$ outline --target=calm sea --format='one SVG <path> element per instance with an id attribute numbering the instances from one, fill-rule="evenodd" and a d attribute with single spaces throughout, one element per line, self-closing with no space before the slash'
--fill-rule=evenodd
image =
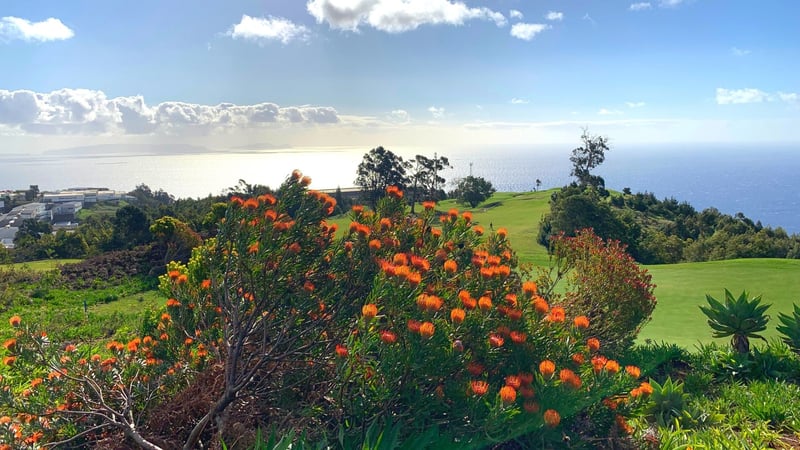
<path id="1" fill-rule="evenodd" d="M 154 189 L 160 188 L 178 197 L 199 197 L 220 193 L 242 180 L 276 187 L 296 167 L 313 178 L 312 187 L 320 189 L 352 186 L 357 166 L 367 149 L 337 148 L 307 148 L 303 149 L 169 154 L 72 155 L 53 153 L 38 155 L 0 155 L 0 190 L 25 188 L 37 183 L 42 191 L 87 186 L 129 190 L 142 182 Z M 699 210 L 712 206 L 727 214 L 743 213 L 748 217 L 774 227 L 782 227 L 790 233 L 800 233 L 800 146 L 746 146 L 688 144 L 666 146 L 614 147 L 596 172 L 605 178 L 607 187 L 618 190 L 628 187 L 635 191 L 650 191 L 660 198 L 672 197 L 680 201 L 687 201 Z M 497 146 L 493 147 L 440 149 L 408 148 L 392 149 L 406 158 L 421 153 L 432 157 L 435 151 L 449 158 L 453 168 L 442 174 L 449 180 L 471 174 L 489 179 L 499 191 L 528 191 L 534 189 L 538 178 L 543 189 L 564 185 L 570 181 L 570 146 L 523 147 L 519 146 Z"/>

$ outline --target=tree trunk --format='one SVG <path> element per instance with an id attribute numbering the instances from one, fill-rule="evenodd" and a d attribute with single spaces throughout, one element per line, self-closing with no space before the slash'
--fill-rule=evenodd
<path id="1" fill-rule="evenodd" d="M 235 397 L 234 393 L 226 390 L 224 394 L 213 407 L 195 426 L 186 441 L 183 447 L 184 450 L 189 450 L 196 449 L 201 434 L 212 420 L 226 409 L 229 404 L 233 401 Z"/>

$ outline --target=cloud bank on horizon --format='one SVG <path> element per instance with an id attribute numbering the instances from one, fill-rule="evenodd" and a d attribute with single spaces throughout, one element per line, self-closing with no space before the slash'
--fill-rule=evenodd
<path id="1" fill-rule="evenodd" d="M 711 129 L 719 139 L 798 140 L 790 125 L 800 114 L 800 85 L 794 76 L 800 65 L 791 55 L 800 51 L 800 37 L 790 21 L 792 6 L 727 4 L 727 19 L 718 19 L 719 6 L 705 0 L 657 0 L 614 5 L 583 0 L 568 4 L 551 0 L 535 4 L 498 2 L 486 0 L 279 0 L 258 6 L 201 0 L 191 9 L 150 0 L 121 8 L 99 7 L 88 0 L 77 0 L 74 6 L 13 4 L 0 20 L 0 54 L 7 69 L 0 81 L 0 141 L 9 136 L 198 136 L 256 130 L 267 136 L 277 129 L 328 129 L 339 145 L 352 127 L 371 134 L 407 128 L 428 133 L 480 130 L 544 129 L 565 123 L 619 127 L 623 135 L 634 128 L 680 122 L 682 134 L 655 138 L 690 140 Z M 741 27 L 738 19 L 747 19 L 752 27 Z M 164 21 L 183 14 L 181 23 Z"/>

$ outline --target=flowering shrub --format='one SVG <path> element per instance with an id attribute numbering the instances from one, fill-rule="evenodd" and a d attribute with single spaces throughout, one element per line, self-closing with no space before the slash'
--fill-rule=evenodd
<path id="1" fill-rule="evenodd" d="M 521 275 L 505 229 L 487 235 L 469 214 L 452 210 L 439 216 L 434 203 L 427 201 L 418 217 L 407 214 L 402 191 L 391 187 L 373 212 L 354 206 L 349 226 L 338 239 L 336 226 L 326 221 L 336 205 L 332 197 L 306 189 L 311 180 L 295 172 L 275 195 L 231 199 L 216 236 L 194 250 L 188 264 L 170 263 L 159 284 L 167 298 L 163 312 L 145 320 L 142 337 L 126 343 L 111 342 L 102 349 L 51 342 L 43 333 L 15 316 L 16 338 L 1 350 L 8 373 L 0 386 L 9 416 L 0 417 L 0 431 L 19 448 L 45 442 L 94 440 L 104 432 L 121 432 L 144 448 L 157 449 L 141 424 L 155 404 L 168 405 L 178 383 L 186 386 L 199 371 L 219 380 L 207 389 L 213 398 L 178 438 L 184 448 L 196 448 L 214 432 L 224 436 L 232 410 L 290 420 L 308 429 L 346 423 L 349 430 L 362 430 L 377 422 L 396 423 L 407 437 L 438 426 L 449 443 L 476 447 L 557 426 L 591 405 L 636 385 L 637 370 L 621 370 L 618 363 L 602 355 L 606 344 L 600 332 L 606 319 L 559 303 Z"/>
<path id="2" fill-rule="evenodd" d="M 375 215 L 357 209 L 352 213 L 353 224 L 345 239 L 355 242 L 368 240 L 381 243 L 369 247 L 380 267 L 371 291 L 362 299 L 361 315 L 337 353 L 337 402 L 352 425 L 366 424 L 381 416 L 404 424 L 405 433 L 417 436 L 430 427 L 439 426 L 465 446 L 478 446 L 509 439 L 545 427 L 555 427 L 565 419 L 634 383 L 634 378 L 599 353 L 601 340 L 584 334 L 591 318 L 576 314 L 568 321 L 565 308 L 551 304 L 539 294 L 536 283 L 522 280 L 505 228 L 485 237 L 483 228 L 473 224 L 471 215 L 453 210 L 438 217 L 429 203 L 417 218 L 403 216 L 400 198 L 389 196 L 379 204 Z"/>
<path id="3" fill-rule="evenodd" d="M 648 272 L 639 266 L 631 256 L 625 252 L 624 245 L 615 240 L 604 241 L 589 229 L 578 230 L 574 238 L 562 234 L 551 238 L 554 259 L 559 270 L 558 276 L 566 276 L 567 285 L 564 303 L 569 311 L 587 316 L 591 323 L 588 332 L 601 340 L 607 351 L 615 355 L 630 347 L 642 326 L 649 320 L 656 305 L 656 299 L 653 293 L 655 287 Z"/>

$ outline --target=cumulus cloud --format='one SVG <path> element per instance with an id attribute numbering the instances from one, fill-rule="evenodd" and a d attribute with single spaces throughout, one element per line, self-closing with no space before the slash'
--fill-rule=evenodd
<path id="1" fill-rule="evenodd" d="M 559 21 L 563 20 L 564 16 L 563 12 L 549 11 L 545 16 L 546 20 L 555 21 Z"/>
<path id="2" fill-rule="evenodd" d="M 605 108 L 601 108 L 598 112 L 599 115 L 619 115 L 623 114 L 623 112 L 618 110 L 612 110 Z"/>
<path id="3" fill-rule="evenodd" d="M 0 127 L 8 127 L 36 134 L 137 134 L 160 133 L 209 133 L 228 129 L 261 127 L 269 125 L 320 124 L 336 123 L 341 120 L 335 108 L 308 105 L 281 107 L 273 103 L 261 103 L 250 105 L 237 105 L 230 103 L 207 105 L 173 101 L 163 102 L 156 105 L 148 105 L 142 96 L 107 98 L 103 91 L 83 89 L 62 89 L 48 93 L 40 93 L 24 90 L 12 91 L 0 90 Z"/>
<path id="4" fill-rule="evenodd" d="M 800 94 L 796 93 L 790 93 L 778 92 L 777 95 L 780 100 L 784 102 L 795 104 L 799 102 L 800 102 Z"/>
<path id="5" fill-rule="evenodd" d="M 389 120 L 392 122 L 404 124 L 409 123 L 411 120 L 410 114 L 405 110 L 401 109 L 392 110 L 389 116 Z"/>
<path id="6" fill-rule="evenodd" d="M 485 7 L 470 7 L 459 1 L 439 0 L 309 0 L 306 5 L 308 12 L 320 23 L 326 22 L 331 28 L 358 32 L 359 26 L 364 25 L 389 33 L 400 33 L 413 30 L 423 25 L 461 25 L 470 20 L 486 20 L 494 22 L 498 26 L 503 26 L 507 23 L 504 15 Z"/>
<path id="7" fill-rule="evenodd" d="M 741 49 L 736 47 L 732 47 L 730 50 L 731 54 L 734 56 L 740 57 L 745 56 L 751 53 L 751 51 L 746 49 Z"/>
<path id="8" fill-rule="evenodd" d="M 517 23 L 516 23 L 511 28 L 510 34 L 514 37 L 524 40 L 528 41 L 532 40 L 535 36 L 543 31 L 547 30 L 550 26 L 546 24 Z"/>
<path id="9" fill-rule="evenodd" d="M 17 40 L 42 42 L 71 39 L 74 35 L 74 31 L 69 28 L 58 19 L 54 18 L 49 18 L 43 21 L 37 22 L 32 22 L 26 19 L 10 16 L 0 18 L 0 42 L 4 41 Z"/>
<path id="10" fill-rule="evenodd" d="M 520 98 L 512 98 L 510 102 L 513 104 L 528 104 L 529 102 L 528 100 Z"/>
<path id="11" fill-rule="evenodd" d="M 509 13 L 509 17 L 513 19 L 519 20 L 523 19 L 524 16 L 522 12 L 518 10 L 512 9 Z"/>
<path id="12" fill-rule="evenodd" d="M 761 103 L 769 100 L 769 94 L 756 88 L 734 89 L 731 90 L 723 88 L 716 88 L 716 102 L 721 105 L 736 104 Z"/>
<path id="13" fill-rule="evenodd" d="M 636 2 L 638 3 L 634 3 L 629 6 L 629 10 L 634 11 L 640 11 L 644 10 L 651 9 L 652 5 L 648 2 Z"/>
<path id="14" fill-rule="evenodd" d="M 444 117 L 445 113 L 445 108 L 441 107 L 429 106 L 428 110 L 432 115 L 434 119 L 440 119 Z"/>
<path id="15" fill-rule="evenodd" d="M 263 44 L 269 41 L 279 41 L 283 44 L 287 44 L 293 40 L 304 40 L 308 38 L 309 34 L 309 30 L 305 26 L 296 24 L 287 19 L 283 18 L 270 16 L 267 18 L 252 17 L 247 15 L 243 15 L 240 22 L 232 26 L 227 34 L 235 39 L 243 39 L 257 42 Z"/>
<path id="16" fill-rule="evenodd" d="M 625 102 L 626 106 L 627 106 L 630 108 L 638 108 L 643 107 L 647 104 L 644 102 Z"/>

